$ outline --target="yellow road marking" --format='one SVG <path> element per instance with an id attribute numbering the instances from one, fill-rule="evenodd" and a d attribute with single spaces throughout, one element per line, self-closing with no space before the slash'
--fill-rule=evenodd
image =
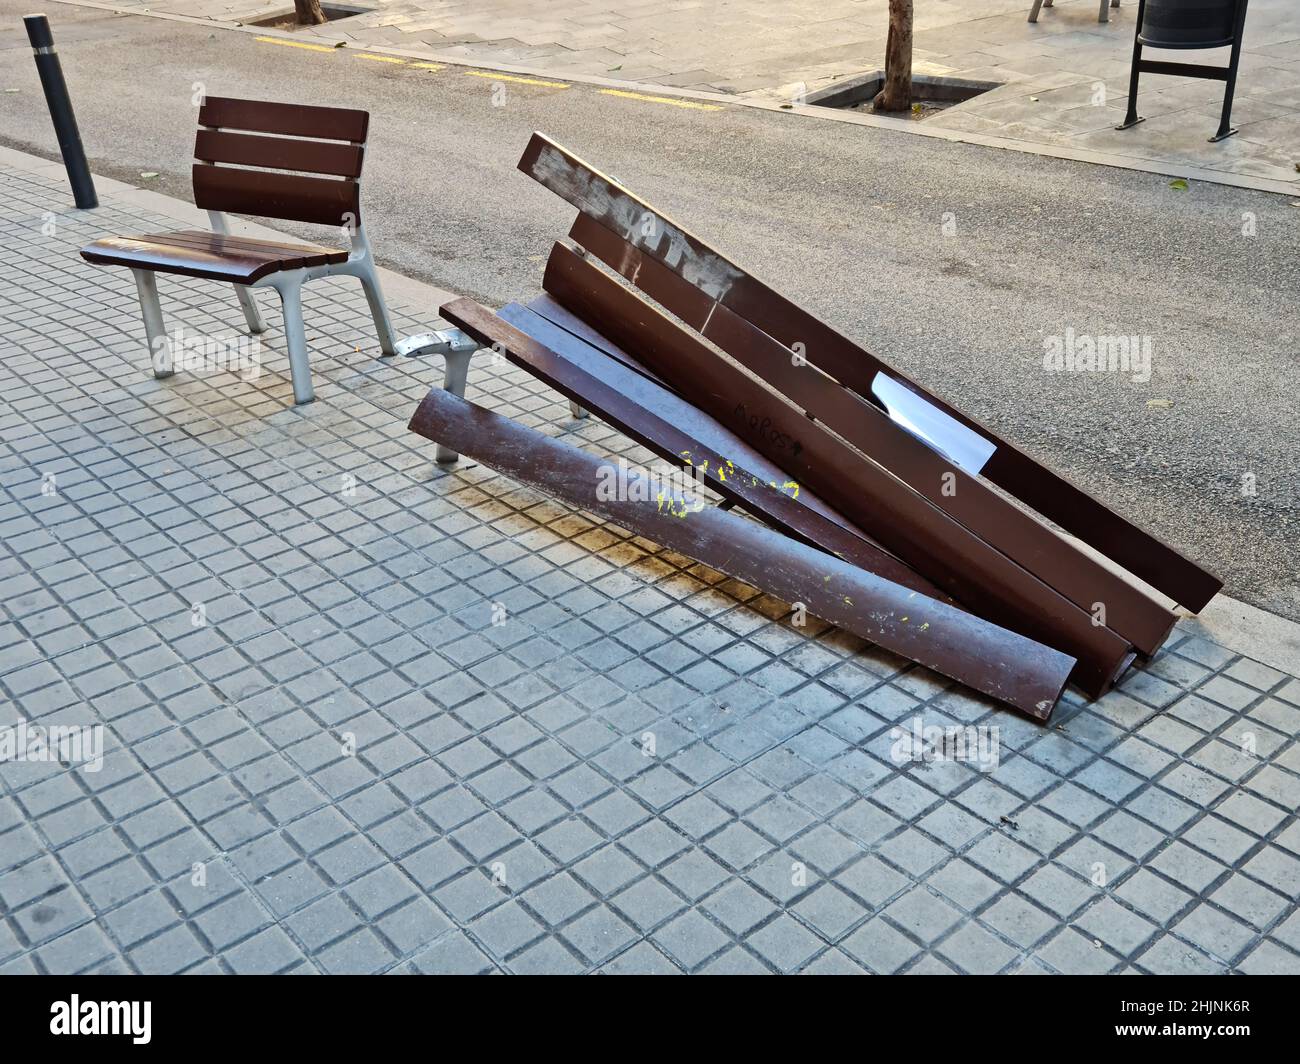
<path id="1" fill-rule="evenodd" d="M 567 83 L 535 79 L 526 77 L 511 75 L 488 71 L 471 70 L 463 72 L 468 75 L 502 81 L 538 86 L 566 89 L 571 86 Z"/>
<path id="2" fill-rule="evenodd" d="M 263 36 L 259 36 L 255 38 L 259 42 L 322 52 L 331 52 L 336 51 L 334 47 L 289 40 L 273 37 Z"/>
<path id="3" fill-rule="evenodd" d="M 598 91 L 602 94 L 648 102 L 653 102 L 685 108 L 709 111 L 714 111 L 723 109 L 720 105 L 709 104 L 669 97 L 649 95 L 635 92 L 605 88 Z"/>
<path id="4" fill-rule="evenodd" d="M 414 68 L 436 71 L 444 68 L 443 64 L 428 62 L 412 62 L 408 64 Z"/>
<path id="5" fill-rule="evenodd" d="M 404 64 L 405 60 L 398 57 L 389 56 L 370 53 L 359 52 L 353 54 L 358 58 L 381 62 L 396 64 Z"/>

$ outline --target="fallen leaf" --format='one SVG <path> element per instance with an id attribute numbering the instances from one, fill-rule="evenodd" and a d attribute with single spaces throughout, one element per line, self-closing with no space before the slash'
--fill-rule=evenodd
<path id="1" fill-rule="evenodd" d="M 347 42 L 341 40 L 334 43 L 333 48 L 340 49 L 346 47 Z"/>
<path id="2" fill-rule="evenodd" d="M 1148 409 L 1166 409 L 1172 407 L 1172 401 L 1167 399 L 1152 399 L 1147 401 L 1146 405 Z"/>
<path id="3" fill-rule="evenodd" d="M 622 64 L 612 68 L 608 68 L 608 72 L 614 72 L 622 69 Z"/>
<path id="4" fill-rule="evenodd" d="M 141 178 L 150 179 L 159 177 L 159 172 L 141 172 L 140 175 Z"/>
<path id="5" fill-rule="evenodd" d="M 1039 97 L 1035 96 L 1031 96 L 1030 99 L 1031 102 L 1039 102 Z"/>
<path id="6" fill-rule="evenodd" d="M 1170 182 L 1170 188 L 1177 190 L 1187 190 L 1188 188 L 1187 180 L 1179 178 Z"/>

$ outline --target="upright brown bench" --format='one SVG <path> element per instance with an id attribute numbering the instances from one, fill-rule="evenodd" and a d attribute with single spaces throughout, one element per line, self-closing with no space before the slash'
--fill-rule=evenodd
<path id="1" fill-rule="evenodd" d="M 136 283 L 155 375 L 162 378 L 174 372 L 154 275 L 163 272 L 233 283 L 250 332 L 261 333 L 266 329 L 249 288 L 272 287 L 280 294 L 296 404 L 314 399 L 301 304 L 301 285 L 318 277 L 345 274 L 361 279 L 384 355 L 394 354 L 394 337 L 362 219 L 359 185 L 369 120 L 368 111 L 211 97 L 201 106 L 192 175 L 195 204 L 208 212 L 213 232 L 190 230 L 100 239 L 82 249 L 81 256 L 91 263 L 131 267 Z M 350 248 L 278 242 L 232 236 L 226 212 L 331 226 L 349 240 Z"/>
<path id="2" fill-rule="evenodd" d="M 694 467 L 714 491 L 794 539 L 887 580 L 894 588 L 865 588 L 828 599 L 822 617 L 888 637 L 903 651 L 914 616 L 891 613 L 897 585 L 934 600 L 954 600 L 972 616 L 1069 656 L 1072 681 L 1096 698 L 1118 681 L 1137 655 L 1150 656 L 1161 647 L 1177 618 L 1161 595 L 1197 612 L 1219 591 L 1222 581 L 812 315 L 621 185 L 546 137 L 535 133 L 518 168 L 579 210 L 568 239 L 552 248 L 540 298 L 492 312 L 464 298 L 442 307 L 442 316 L 482 346 L 490 346 L 670 463 Z M 431 394 L 411 424 L 418 432 L 555 494 L 589 510 L 591 491 L 582 483 L 583 462 L 462 406 L 464 399 Z M 686 518 L 668 528 L 674 549 L 727 572 L 726 531 Z M 948 621 L 929 634 L 944 645 L 937 669 L 973 684 L 978 677 L 959 671 L 958 650 L 970 651 L 973 628 Z M 1004 658 L 980 688 L 1044 720 L 1052 705 L 1015 694 L 1044 687 L 997 687 Z M 629 529 L 652 529 L 654 518 L 625 503 L 605 508 L 605 516 Z M 773 550 L 767 569 L 775 582 L 805 562 Z M 480 444 L 471 431 L 476 425 L 496 435 Z M 547 457 L 515 461 L 528 448 Z M 1078 541 L 1115 563 L 1104 565 Z M 805 587 L 807 603 L 820 588 Z M 1147 587 L 1116 571 L 1124 568 Z"/>

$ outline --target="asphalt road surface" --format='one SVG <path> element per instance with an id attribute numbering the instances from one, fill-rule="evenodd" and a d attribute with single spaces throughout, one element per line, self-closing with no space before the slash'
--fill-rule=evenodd
<path id="1" fill-rule="evenodd" d="M 591 86 L 552 87 L 510 82 L 451 66 L 435 71 L 365 59 L 348 49 L 323 52 L 260 43 L 250 34 L 52 3 L 48 9 L 93 171 L 189 199 L 196 92 L 366 108 L 373 114 L 363 208 L 381 264 L 492 304 L 535 294 L 551 243 L 566 232 L 574 211 L 514 169 L 531 130 L 545 131 L 876 352 L 1223 576 L 1230 594 L 1300 620 L 1300 259 L 1296 249 L 1300 210 L 1288 197 L 1198 183 L 1179 191 L 1166 178 L 741 107 L 705 111 L 604 94 Z M 0 0 L 0 143 L 56 158 L 56 146 L 20 19 L 28 4 Z M 1151 346 L 1151 374 L 1055 372 L 1044 369 L 1045 349 L 1068 337 L 1137 337 Z"/>

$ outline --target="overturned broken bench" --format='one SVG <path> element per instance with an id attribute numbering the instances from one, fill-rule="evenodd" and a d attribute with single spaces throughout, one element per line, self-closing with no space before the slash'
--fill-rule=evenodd
<path id="1" fill-rule="evenodd" d="M 534 134 L 518 168 L 580 210 L 569 235 L 551 251 L 539 299 L 493 312 L 465 298 L 443 306 L 441 315 L 478 345 L 492 348 L 672 464 L 687 467 L 725 500 L 771 528 L 741 516 L 671 503 L 597 500 L 593 457 L 463 401 L 464 363 L 420 404 L 412 429 L 523 482 L 782 598 L 1044 721 L 1068 678 L 1092 698 L 1114 685 L 1137 657 L 1155 654 L 1177 619 L 1166 598 L 1196 613 L 1219 591 L 1221 581 L 784 297 L 620 185 L 541 134 Z"/>

